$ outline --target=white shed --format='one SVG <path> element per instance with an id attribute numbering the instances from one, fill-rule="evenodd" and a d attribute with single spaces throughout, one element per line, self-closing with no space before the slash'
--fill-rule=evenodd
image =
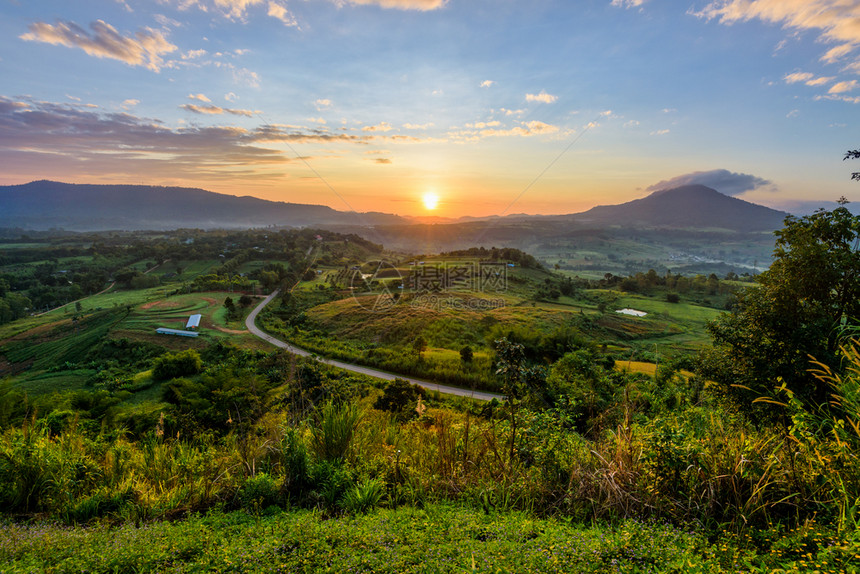
<path id="1" fill-rule="evenodd" d="M 202 318 L 202 314 L 192 314 L 189 318 L 185 327 L 186 330 L 198 329 Z"/>

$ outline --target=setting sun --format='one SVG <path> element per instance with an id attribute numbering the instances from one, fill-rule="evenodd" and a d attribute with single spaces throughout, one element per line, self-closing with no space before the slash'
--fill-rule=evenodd
<path id="1" fill-rule="evenodd" d="M 427 210 L 433 210 L 437 207 L 439 200 L 438 194 L 434 192 L 428 192 L 423 195 L 423 204 Z"/>

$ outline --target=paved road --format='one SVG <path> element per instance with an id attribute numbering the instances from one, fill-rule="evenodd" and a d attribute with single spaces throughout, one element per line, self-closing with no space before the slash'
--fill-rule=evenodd
<path id="1" fill-rule="evenodd" d="M 494 399 L 503 400 L 502 395 L 479 391 L 475 391 L 435 383 L 402 375 L 395 374 L 368 367 L 319 357 L 320 362 L 349 371 L 390 381 L 396 378 L 400 378 L 429 390 L 487 401 Z M 248 316 L 245 323 L 249 332 L 273 345 L 284 349 L 299 356 L 311 356 L 312 353 L 271 336 L 258 328 L 255 323 L 256 318 L 260 311 L 279 294 L 280 290 L 275 290 L 258 305 Z"/>

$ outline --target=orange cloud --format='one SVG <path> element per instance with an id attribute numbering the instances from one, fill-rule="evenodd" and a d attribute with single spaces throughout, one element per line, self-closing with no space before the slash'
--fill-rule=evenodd
<path id="1" fill-rule="evenodd" d="M 366 126 L 362 128 L 362 131 L 371 132 L 387 132 L 393 129 L 388 123 L 383 121 L 376 125 L 372 126 Z"/>
<path id="2" fill-rule="evenodd" d="M 73 22 L 60 21 L 55 25 L 37 22 L 29 26 L 29 32 L 19 37 L 26 41 L 34 41 L 79 48 L 89 55 L 97 57 L 119 60 L 131 66 L 141 66 L 158 73 L 164 64 L 162 55 L 175 51 L 178 47 L 168 42 L 161 32 L 148 28 L 137 31 L 134 37 L 123 36 L 112 26 L 101 20 L 89 24 L 93 33 L 91 34 Z"/>
<path id="3" fill-rule="evenodd" d="M 857 86 L 858 80 L 851 80 L 849 81 L 844 81 L 833 85 L 827 93 L 834 94 L 839 94 L 854 90 Z"/>
<path id="4" fill-rule="evenodd" d="M 239 116 L 252 117 L 256 112 L 249 110 L 223 108 L 213 105 L 206 105 L 202 106 L 193 104 L 184 104 L 179 108 L 198 114 L 218 115 L 226 113 Z"/>
<path id="5" fill-rule="evenodd" d="M 268 5 L 268 15 L 277 19 L 288 26 L 297 27 L 298 24 L 294 16 L 288 11 L 286 7 L 274 1 L 270 1 Z"/>

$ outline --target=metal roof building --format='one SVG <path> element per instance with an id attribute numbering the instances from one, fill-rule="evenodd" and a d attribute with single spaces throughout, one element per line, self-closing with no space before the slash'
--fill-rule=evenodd
<path id="1" fill-rule="evenodd" d="M 155 332 L 159 334 L 170 335 L 176 335 L 190 337 L 198 337 L 199 333 L 194 331 L 180 330 L 176 329 L 164 328 L 158 328 Z"/>
<path id="2" fill-rule="evenodd" d="M 198 329 L 202 318 L 202 314 L 192 314 L 189 318 L 185 327 L 186 330 L 194 329 Z"/>

